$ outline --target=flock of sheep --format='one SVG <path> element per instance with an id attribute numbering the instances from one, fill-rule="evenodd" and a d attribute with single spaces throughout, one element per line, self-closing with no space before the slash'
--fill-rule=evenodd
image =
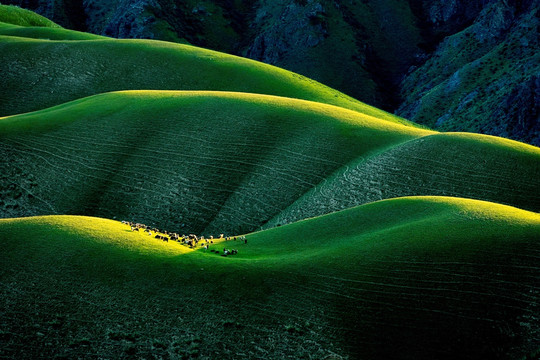
<path id="1" fill-rule="evenodd" d="M 197 248 L 197 246 L 200 242 L 200 247 L 204 248 L 205 251 L 208 250 L 210 244 L 214 244 L 214 240 L 223 240 L 227 241 L 232 240 L 234 241 L 239 240 L 247 244 L 247 238 L 244 236 L 237 237 L 235 236 L 227 237 L 222 234 L 218 237 L 214 239 L 214 237 L 206 238 L 203 236 L 197 236 L 193 234 L 185 235 L 180 235 L 176 233 L 172 233 L 167 231 L 163 231 L 156 228 L 151 228 L 144 224 L 126 221 L 122 221 L 122 224 L 127 225 L 131 227 L 131 231 L 135 231 L 139 232 L 141 230 L 149 236 L 154 235 L 154 238 L 162 240 L 166 242 L 170 240 L 175 241 L 192 249 Z M 222 256 L 235 255 L 239 252 L 235 249 L 228 249 L 224 248 L 222 253 L 218 250 L 213 249 L 209 250 L 214 253 L 219 254 Z"/>

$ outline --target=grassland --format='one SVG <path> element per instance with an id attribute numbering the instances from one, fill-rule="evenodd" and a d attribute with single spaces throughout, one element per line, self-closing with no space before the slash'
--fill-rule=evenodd
<path id="1" fill-rule="evenodd" d="M 540 182 L 536 180 L 540 177 L 540 148 L 497 137 L 466 133 L 436 133 L 400 144 L 380 153 L 370 156 L 360 157 L 347 164 L 305 194 L 293 204 L 265 225 L 269 227 L 291 222 L 386 198 L 417 195 L 429 195 L 450 196 L 481 199 L 504 204 L 509 204 L 534 211 L 540 211 Z"/>
<path id="2" fill-rule="evenodd" d="M 28 10 L 16 6 L 0 5 L 0 22 L 10 24 L 27 27 L 36 27 L 57 28 L 61 28 L 59 25 L 48 19 L 38 14 Z"/>
<path id="3" fill-rule="evenodd" d="M 286 223 L 386 198 L 416 195 L 447 195 L 499 202 L 534 211 L 540 209 L 538 194 L 540 166 L 540 149 L 512 141 L 477 135 L 441 134 L 374 118 L 357 112 L 319 103 L 263 95 L 217 92 L 127 91 L 94 96 L 40 111 L 0 119 L 0 153 L 5 161 L 1 164 L 3 196 L 1 204 L 5 217 L 54 214 L 68 214 L 130 219 L 179 231 L 203 233 L 222 232 L 239 233 L 253 231 L 270 221 L 266 226 Z"/>
<path id="4" fill-rule="evenodd" d="M 0 35 L 17 37 L 41 39 L 52 40 L 84 40 L 107 39 L 104 37 L 83 32 L 68 30 L 58 27 L 59 28 L 54 28 L 35 26 L 22 26 L 1 22 L 0 23 Z"/>
<path id="5" fill-rule="evenodd" d="M 35 20 L 0 23 L 0 115 L 0 152 L 0 358 L 90 358 L 237 359 L 241 358 L 394 359 L 529 359 L 540 354 L 539 292 L 540 222 L 540 208 L 540 148 L 495 137 L 462 133 L 440 133 L 420 127 L 295 74 L 263 64 L 194 47 L 146 40 L 113 40 L 41 25 Z M 171 241 L 162 242 L 115 220 L 137 221 L 171 231 L 203 235 L 246 234 L 248 242 L 218 240 L 205 249 L 193 250 Z M 236 247 L 239 255 L 224 257 L 210 251 Z"/>
<path id="6" fill-rule="evenodd" d="M 403 119 L 360 102 L 326 86 L 297 74 L 275 67 L 251 60 L 191 46 L 150 40 L 123 40 L 111 39 L 89 40 L 49 40 L 0 35 L 0 60 L 4 69 L 0 82 L 0 115 L 8 115 L 42 109 L 84 97 L 109 91 L 126 90 L 202 90 L 231 91 L 274 95 L 320 102 L 343 107 L 386 120 L 417 126 Z M 48 30 L 40 29 L 40 37 L 46 37 Z M 60 34 L 52 30 L 50 39 Z M 72 37 L 77 38 L 80 33 L 73 32 Z M 64 36 L 68 30 L 63 30 L 60 35 Z"/>
<path id="7" fill-rule="evenodd" d="M 383 201 L 249 235 L 247 245 L 232 241 L 212 246 L 239 248 L 239 255 L 225 258 L 204 250 L 188 251 L 180 245 L 167 243 L 130 231 L 128 226 L 109 220 L 85 217 L 59 216 L 0 220 L 0 235 L 2 255 L 1 282 L 2 356 L 125 357 L 205 358 L 302 357 L 350 356 L 356 358 L 432 358 L 434 353 L 443 358 L 517 358 L 534 352 L 538 340 L 537 299 L 540 218 L 538 214 L 500 205 L 464 199 L 437 197 L 416 197 Z"/>
<path id="8" fill-rule="evenodd" d="M 217 92 L 129 91 L 97 95 L 45 110 L 0 119 L 0 144 L 2 159 L 3 210 L 6 217 L 52 214 L 82 214 L 110 218 L 126 218 L 184 231 L 208 231 L 247 232 L 257 228 L 344 164 L 360 156 L 365 156 L 433 132 L 377 119 L 357 112 L 319 103 L 264 95 Z"/>

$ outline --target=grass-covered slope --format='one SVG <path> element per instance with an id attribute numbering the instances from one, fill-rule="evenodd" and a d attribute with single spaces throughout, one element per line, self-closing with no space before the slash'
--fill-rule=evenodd
<path id="1" fill-rule="evenodd" d="M 5 23 L 21 26 L 30 27 L 38 27 L 57 28 L 61 28 L 59 25 L 48 19 L 38 14 L 28 10 L 15 6 L 4 5 L 0 4 L 0 22 Z"/>
<path id="2" fill-rule="evenodd" d="M 188 231 L 252 231 L 284 209 L 299 197 L 346 163 L 360 156 L 368 155 L 432 132 L 377 119 L 338 107 L 317 103 L 264 95 L 216 92 L 130 91 L 97 95 L 45 110 L 0 119 L 1 217 L 55 214 L 75 214 L 122 218 L 158 224 L 164 227 Z"/>
<path id="3" fill-rule="evenodd" d="M 283 358 L 287 356 L 325 358 L 330 355 L 355 358 L 406 359 L 461 358 L 519 359 L 536 354 L 539 337 L 538 303 L 540 215 L 515 208 L 472 200 L 438 197 L 416 197 L 383 201 L 249 235 L 247 245 L 232 241 L 211 246 L 220 250 L 224 247 L 240 249 L 237 256 L 225 258 L 205 250 L 189 251 L 175 243 L 165 243 L 129 230 L 128 226 L 113 221 L 93 218 L 61 216 L 0 220 L 0 319 L 2 325 L 0 355 L 7 357 L 144 357 Z"/>
<path id="4" fill-rule="evenodd" d="M 1 22 L 0 23 L 0 35 L 31 38 L 54 40 L 86 40 L 105 39 L 105 37 L 88 33 L 69 30 L 64 29 L 59 27 L 55 28 L 36 26 L 22 26 Z"/>
<path id="5" fill-rule="evenodd" d="M 42 109 L 87 96 L 109 91 L 134 89 L 179 90 L 217 90 L 269 94 L 321 102 L 350 109 L 383 119 L 408 124 L 412 123 L 358 101 L 312 80 L 285 70 L 251 60 L 191 46 L 148 40 L 122 40 L 110 39 L 77 41 L 73 40 L 58 41 L 7 36 L 0 36 L 0 69 L 2 73 L 0 79 L 0 115 L 8 115 Z"/>
<path id="6" fill-rule="evenodd" d="M 540 148 L 497 137 L 464 133 L 438 133 L 401 144 L 387 151 L 371 156 L 355 159 L 319 184 L 292 205 L 269 222 L 266 226 L 288 223 L 315 216 L 386 198 L 419 195 L 434 195 L 476 198 L 504 204 L 508 204 L 534 211 L 540 211 Z"/>
<path id="7" fill-rule="evenodd" d="M 503 203 L 534 211 L 539 211 L 540 150 L 536 147 L 491 137 L 476 135 L 440 134 L 381 120 L 330 105 L 263 95 L 216 92 L 183 92 L 130 91 L 98 95 L 44 110 L 0 119 L 0 133 L 2 217 L 56 214 L 76 214 L 141 221 L 180 231 L 213 232 L 245 232 L 255 230 L 270 220 L 269 225 L 282 224 L 386 198 L 415 195 L 445 195 L 480 199 Z"/>

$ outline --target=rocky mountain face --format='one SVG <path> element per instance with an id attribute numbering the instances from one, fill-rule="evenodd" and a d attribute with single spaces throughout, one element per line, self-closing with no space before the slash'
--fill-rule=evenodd
<path id="1" fill-rule="evenodd" d="M 540 0 L 265 0 L 24 0 L 8 0 L 9 3 L 32 9 L 66 27 L 114 37 L 131 38 L 149 38 L 188 43 L 248 57 L 292 70 L 338 89 L 360 100 L 437 129 L 452 131 L 471 131 L 508 137 L 540 145 L 539 103 L 540 89 L 540 54 L 538 40 L 538 14 Z"/>
<path id="2" fill-rule="evenodd" d="M 400 83 L 401 104 L 395 112 L 401 116 L 437 129 L 448 131 L 470 131 L 506 137 L 540 145 L 540 70 L 539 23 L 538 14 L 540 1 L 483 1 L 481 6 L 472 8 L 469 3 L 463 2 L 465 7 L 460 7 L 458 1 L 445 1 L 446 7 L 429 7 L 426 18 L 433 24 L 433 29 L 446 29 L 456 26 L 460 29 L 443 38 L 422 65 L 411 68 Z M 455 14 L 463 14 L 462 20 Z"/>

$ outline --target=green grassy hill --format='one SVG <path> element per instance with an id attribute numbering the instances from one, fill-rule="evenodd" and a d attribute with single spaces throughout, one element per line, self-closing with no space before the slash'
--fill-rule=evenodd
<path id="1" fill-rule="evenodd" d="M 177 92 L 133 91 L 99 95 L 45 110 L 1 119 L 2 171 L 4 217 L 51 214 L 76 214 L 132 219 L 190 231 L 253 231 L 273 217 L 279 219 L 269 224 L 289 222 L 381 199 L 409 195 L 453 195 L 501 202 L 536 211 L 540 208 L 540 202 L 537 195 L 540 152 L 537 148 L 515 142 L 478 135 L 441 134 L 380 120 L 341 108 L 298 100 L 251 94 L 213 92 Z M 282 212 L 305 193 L 304 197 L 286 211 Z"/>
<path id="2" fill-rule="evenodd" d="M 87 96 L 110 91 L 147 89 L 166 90 L 216 90 L 268 94 L 321 102 L 343 107 L 383 119 L 416 126 L 405 120 L 360 102 L 341 93 L 300 75 L 259 62 L 191 46 L 148 40 L 120 40 L 112 39 L 90 40 L 71 40 L 80 37 L 79 33 L 66 30 L 50 32 L 50 36 L 46 35 L 47 30 L 40 29 L 39 37 L 68 37 L 69 40 L 50 40 L 26 38 L 13 36 L 0 36 L 0 61 L 3 71 L 0 81 L 0 115 L 8 115 L 42 109 Z M 30 36 L 36 37 L 35 30 Z M 18 35 L 25 35 L 19 30 Z"/>
<path id="3" fill-rule="evenodd" d="M 343 165 L 359 156 L 367 156 L 404 142 L 433 132 L 378 119 L 342 108 L 318 103 L 264 95 L 217 92 L 128 91 L 98 95 L 44 110 L 0 119 L 0 143 L 2 183 L 2 211 L 5 217 L 53 214 L 76 214 L 131 219 L 187 231 L 223 231 L 246 232 L 256 229 Z"/>
<path id="4" fill-rule="evenodd" d="M 3 217 L 55 214 L 74 214 L 141 221 L 181 231 L 210 232 L 246 232 L 255 230 L 273 218 L 268 225 L 275 225 L 302 219 L 381 199 L 411 195 L 448 195 L 500 202 L 535 211 L 540 210 L 540 202 L 536 189 L 540 188 L 540 149 L 520 143 L 479 135 L 442 134 L 385 121 L 333 106 L 298 100 L 254 94 L 207 92 L 128 91 L 98 95 L 44 110 L 0 119 L 0 154 L 5 161 L 0 162 Z"/>
<path id="5" fill-rule="evenodd" d="M 7 36 L 42 39 L 53 40 L 79 40 L 106 39 L 105 37 L 87 33 L 63 29 L 64 28 L 54 28 L 35 26 L 22 26 L 1 22 L 0 23 L 0 35 Z"/>
<path id="6" fill-rule="evenodd" d="M 61 28 L 59 25 L 48 19 L 32 11 L 28 10 L 16 6 L 0 5 L 0 22 L 10 24 L 27 27 L 36 27 L 57 28 Z"/>
<path id="7" fill-rule="evenodd" d="M 231 241 L 213 244 L 211 248 L 238 248 L 238 255 L 226 258 L 202 249 L 191 251 L 175 243 L 166 243 L 129 230 L 128 226 L 109 220 L 85 217 L 59 216 L 0 220 L 1 267 L 0 272 L 0 318 L 2 323 L 0 355 L 7 357 L 138 357 L 231 358 L 336 357 L 400 359 L 463 358 L 524 358 L 538 350 L 538 266 L 540 215 L 502 205 L 464 199 L 437 197 L 415 197 L 383 201 L 249 235 L 247 244 Z"/>
<path id="8" fill-rule="evenodd" d="M 146 40 L 117 40 L 66 30 L 21 11 L 0 7 L 0 129 L 0 358 L 54 358 L 273 359 L 296 358 L 339 359 L 533 359 L 540 354 L 539 290 L 540 224 L 540 210 L 540 148 L 491 136 L 434 132 L 369 106 L 305 77 L 264 64 L 191 46 Z M 155 239 L 115 220 L 129 220 L 171 231 L 209 236 L 247 234 L 247 242 L 218 240 L 205 251 Z M 223 257 L 211 251 L 238 248 L 238 255 Z"/>

